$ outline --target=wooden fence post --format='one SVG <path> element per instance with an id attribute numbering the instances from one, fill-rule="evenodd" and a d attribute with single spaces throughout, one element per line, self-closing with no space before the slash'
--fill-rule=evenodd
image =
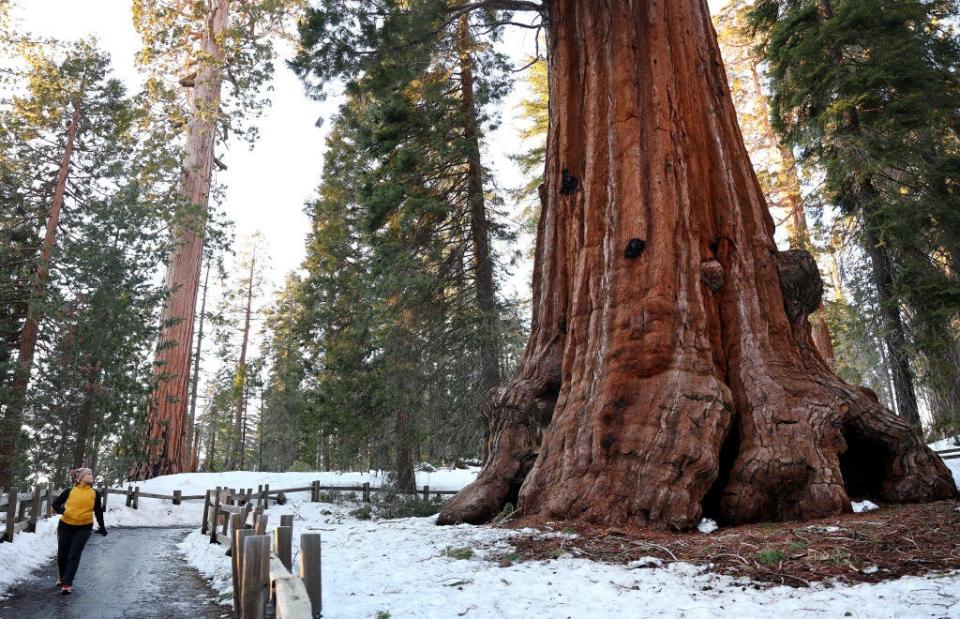
<path id="1" fill-rule="evenodd" d="M 128 484 L 128 488 L 127 490 L 125 506 L 130 508 L 132 504 L 133 492 L 133 486 Z"/>
<path id="2" fill-rule="evenodd" d="M 319 502 L 319 480 L 311 481 L 311 502 Z"/>
<path id="3" fill-rule="evenodd" d="M 288 571 L 292 570 L 292 534 L 293 530 L 291 526 L 278 526 L 274 531 L 273 545 L 275 554 Z"/>
<path id="4" fill-rule="evenodd" d="M 25 520 L 26 515 L 26 511 L 28 504 L 26 500 L 22 500 L 24 501 L 20 501 L 17 513 L 16 521 L 19 522 Z"/>
<path id="5" fill-rule="evenodd" d="M 285 493 L 283 491 L 279 491 L 277 494 L 276 500 L 276 504 L 279 505 L 285 505 L 286 501 Z"/>
<path id="6" fill-rule="evenodd" d="M 303 533 L 301 537 L 300 560 L 300 577 L 303 581 L 309 596 L 312 610 L 312 616 L 317 619 L 321 616 L 322 606 L 321 561 L 321 535 L 317 533 Z"/>
<path id="7" fill-rule="evenodd" d="M 173 504 L 176 505 L 180 505 L 181 503 L 182 491 L 180 490 L 174 490 L 173 493 Z"/>
<path id="8" fill-rule="evenodd" d="M 107 498 L 109 493 L 107 484 L 104 482 L 101 486 L 101 510 L 105 513 L 107 510 Z"/>
<path id="9" fill-rule="evenodd" d="M 258 485 L 257 496 L 257 507 L 261 507 L 262 505 L 263 493 L 263 484 L 259 484 L 261 485 Z"/>
<path id="10" fill-rule="evenodd" d="M 36 526 L 41 503 L 40 496 L 41 498 L 41 485 L 34 485 L 33 494 L 31 498 L 30 513 L 27 529 L 28 532 L 34 533 L 36 530 Z"/>
<path id="11" fill-rule="evenodd" d="M 263 513 L 261 508 L 257 508 L 260 510 L 260 514 L 255 518 L 254 532 L 255 531 L 257 535 L 264 535 L 266 531 L 266 528 L 268 520 L 268 515 Z"/>
<path id="12" fill-rule="evenodd" d="M 208 523 L 210 504 L 210 491 L 208 488 L 205 492 L 204 499 L 203 515 L 201 529 L 201 534 L 205 536 L 208 532 Z"/>
<path id="13" fill-rule="evenodd" d="M 134 490 L 132 504 L 133 509 L 138 509 L 140 489 L 140 486 L 136 486 Z"/>
<path id="14" fill-rule="evenodd" d="M 280 515 L 280 526 L 284 526 L 293 527 L 293 515 L 291 514 Z"/>
<path id="15" fill-rule="evenodd" d="M 364 482 L 362 488 L 363 496 L 362 494 L 363 499 L 362 499 L 364 503 L 370 503 L 370 486 L 369 482 Z"/>
<path id="16" fill-rule="evenodd" d="M 263 488 L 263 494 L 262 492 L 263 501 L 263 505 L 264 509 L 269 509 L 269 484 L 265 484 Z"/>
<path id="17" fill-rule="evenodd" d="M 6 524 L 5 541 L 12 542 L 13 540 L 16 517 L 18 497 L 18 489 L 12 486 L 8 488 L 8 500 L 6 514 Z"/>
<path id="18" fill-rule="evenodd" d="M 241 588 L 241 609 L 240 618 L 245 619 L 262 619 L 264 615 L 266 596 L 266 590 L 269 578 L 270 537 L 265 535 L 253 535 L 247 537 L 244 542 Z"/>
<path id="19" fill-rule="evenodd" d="M 429 501 L 429 485 L 425 485 L 423 491 L 423 501 L 426 501 L 425 502 Z"/>
<path id="20" fill-rule="evenodd" d="M 241 605 L 241 597 L 243 569 L 243 563 L 245 547 L 245 539 L 249 536 L 253 535 L 253 531 L 242 527 L 234 531 L 232 540 L 231 551 L 231 558 L 233 579 L 234 609 L 238 618 L 240 615 Z"/>
<path id="21" fill-rule="evenodd" d="M 213 511 L 211 515 L 211 520 L 210 543 L 213 544 L 218 543 L 217 538 L 217 518 L 219 517 L 221 488 L 217 486 L 214 501 Z"/>

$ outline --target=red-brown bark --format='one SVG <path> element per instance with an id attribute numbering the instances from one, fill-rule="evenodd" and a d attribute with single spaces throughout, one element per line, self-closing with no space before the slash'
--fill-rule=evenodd
<path id="1" fill-rule="evenodd" d="M 212 0 L 210 13 L 201 38 L 201 59 L 196 78 L 192 81 L 191 112 L 187 132 L 181 191 L 184 200 L 195 209 L 175 230 L 176 242 L 167 265 L 166 286 L 171 292 L 161 316 L 160 346 L 155 359 L 157 384 L 149 405 L 145 460 L 132 468 L 131 477 L 139 479 L 180 472 L 183 458 L 183 428 L 187 410 L 192 340 L 203 249 L 203 234 L 211 184 L 217 123 L 219 115 L 224 55 L 222 40 L 227 21 L 230 0 Z"/>
<path id="2" fill-rule="evenodd" d="M 79 99 L 73 102 L 73 109 L 64 149 L 58 171 L 57 178 L 36 274 L 28 303 L 26 319 L 20 337 L 17 362 L 11 387 L 11 401 L 7 403 L 0 429 L 0 488 L 11 488 L 13 480 L 13 465 L 18 453 L 18 443 L 29 382 L 39 334 L 39 318 L 36 305 L 43 297 L 49 276 L 51 253 L 56 242 L 60 216 L 76 140 L 81 112 L 81 103 Z"/>
<path id="3" fill-rule="evenodd" d="M 488 406 L 495 428 L 490 459 L 477 480 L 458 495 L 442 513 L 439 522 L 479 522 L 494 516 L 520 482 L 519 507 L 527 517 L 579 520 L 612 526 L 634 525 L 685 529 L 696 525 L 705 510 L 726 522 L 810 518 L 850 510 L 850 495 L 889 501 L 922 501 L 958 495 L 950 473 L 906 422 L 884 409 L 870 394 L 837 378 L 814 349 L 807 315 L 819 306 L 822 286 L 815 264 L 806 252 L 778 252 L 773 239 L 773 223 L 741 139 L 705 0 L 578 2 L 574 0 L 549 0 L 550 110 L 544 209 L 536 256 L 532 334 L 517 379 L 497 391 Z M 554 392 L 558 399 L 540 442 L 537 412 L 547 415 Z"/>

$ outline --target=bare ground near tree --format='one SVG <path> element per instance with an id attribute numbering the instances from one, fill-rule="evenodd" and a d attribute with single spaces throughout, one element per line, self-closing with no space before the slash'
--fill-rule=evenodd
<path id="1" fill-rule="evenodd" d="M 541 532 L 531 535 L 519 535 L 509 540 L 513 550 L 493 555 L 492 559 L 505 566 L 517 561 L 556 559 L 561 556 L 573 556 L 607 563 L 624 564 L 638 561 L 645 567 L 656 567 L 674 562 L 691 563 L 711 572 L 750 579 L 750 586 L 760 587 L 782 585 L 805 587 L 818 582 L 873 583 L 909 575 L 920 575 L 960 569 L 960 505 L 953 500 L 925 504 L 889 505 L 870 512 L 843 515 L 802 522 L 763 523 L 724 528 L 712 533 L 674 533 L 652 530 L 591 527 L 580 523 L 553 523 L 524 519 L 509 523 L 510 528 L 535 527 Z M 577 535 L 557 535 L 558 531 Z"/>

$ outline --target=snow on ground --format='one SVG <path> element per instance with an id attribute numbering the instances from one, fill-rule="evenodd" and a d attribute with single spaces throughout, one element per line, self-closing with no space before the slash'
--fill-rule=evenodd
<path id="1" fill-rule="evenodd" d="M 324 616 L 332 619 L 374 617 L 382 611 L 393 618 L 500 617 L 648 617 L 663 616 L 710 617 L 725 611 L 739 617 L 768 617 L 773 613 L 788 613 L 792 616 L 915 617 L 960 617 L 960 573 L 923 577 L 908 577 L 876 584 L 828 586 L 819 584 L 807 589 L 780 587 L 757 589 L 748 582 L 706 572 L 688 564 L 676 563 L 663 567 L 657 560 L 635 562 L 626 566 L 604 564 L 564 555 L 554 561 L 525 561 L 502 567 L 488 556 L 509 551 L 508 538 L 530 532 L 470 526 L 436 527 L 433 517 L 392 520 L 359 520 L 349 514 L 358 503 L 311 503 L 307 492 L 289 495 L 287 505 L 269 507 L 268 532 L 278 525 L 280 514 L 294 514 L 294 556 L 296 560 L 301 532 L 321 532 L 323 539 L 323 578 Z M 106 526 L 195 526 L 179 547 L 186 559 L 208 579 L 225 604 L 231 602 L 230 559 L 224 555 L 225 545 L 211 545 L 199 532 L 203 501 L 186 501 L 178 507 L 166 501 L 141 497 L 138 511 L 125 507 L 123 496 L 109 495 Z M 322 485 L 353 486 L 368 481 L 373 486 L 382 485 L 383 477 L 374 473 L 268 473 L 236 472 L 172 475 L 141 483 L 142 492 L 197 494 L 215 486 L 256 489 L 259 484 L 269 484 L 272 489 L 306 486 L 318 478 Z M 48 560 L 54 551 L 56 519 L 43 522 L 37 535 L 19 534 L 14 544 L 0 544 L 0 592 Z M 478 469 L 418 473 L 417 486 L 429 485 L 433 489 L 459 489 L 474 478 Z M 960 480 L 960 460 L 949 460 L 955 479 Z"/>
<path id="2" fill-rule="evenodd" d="M 530 533 L 472 526 L 436 527 L 433 517 L 383 521 L 360 521 L 345 515 L 350 506 L 315 503 L 270 507 L 268 532 L 281 513 L 294 513 L 294 544 L 295 562 L 300 533 L 319 530 L 323 538 L 323 582 L 324 618 L 372 618 L 384 611 L 392 618 L 504 617 L 712 617 L 724 612 L 737 617 L 768 617 L 782 612 L 797 617 L 829 616 L 880 617 L 960 616 L 960 574 L 924 578 L 913 577 L 880 584 L 830 587 L 755 589 L 749 582 L 704 572 L 689 564 L 675 563 L 659 569 L 657 560 L 620 567 L 562 555 L 558 560 L 521 562 L 504 568 L 486 559 L 491 553 L 508 551 L 507 538 Z M 179 547 L 188 559 L 228 601 L 231 594 L 229 557 L 224 556 L 225 546 L 210 545 L 206 536 L 193 531 Z M 474 552 L 469 559 L 447 557 L 447 549 L 461 550 L 469 547 Z"/>
<path id="3" fill-rule="evenodd" d="M 16 582 L 28 576 L 36 569 L 46 564 L 56 551 L 56 529 L 58 518 L 38 522 L 36 534 L 22 533 L 14 536 L 13 543 L 0 543 L 0 599 L 4 598 L 4 593 Z"/>

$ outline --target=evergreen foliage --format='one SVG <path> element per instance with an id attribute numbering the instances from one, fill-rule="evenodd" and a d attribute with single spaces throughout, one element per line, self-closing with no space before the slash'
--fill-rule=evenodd
<path id="1" fill-rule="evenodd" d="M 957 190 L 958 172 L 957 110 L 960 106 L 960 83 L 956 72 L 960 54 L 954 29 L 958 10 L 955 3 L 941 0 L 757 0 L 752 13 L 753 24 L 762 35 L 769 70 L 774 124 L 798 149 L 804 162 L 823 170 L 825 199 L 839 208 L 839 219 L 860 242 L 871 262 L 870 275 L 901 413 L 909 402 L 914 375 L 927 392 L 936 425 L 942 430 L 956 426 L 960 401 L 957 397 L 958 359 L 957 323 L 960 304 L 958 272 L 960 213 Z M 908 356 L 913 361 L 909 369 L 904 362 Z"/>

